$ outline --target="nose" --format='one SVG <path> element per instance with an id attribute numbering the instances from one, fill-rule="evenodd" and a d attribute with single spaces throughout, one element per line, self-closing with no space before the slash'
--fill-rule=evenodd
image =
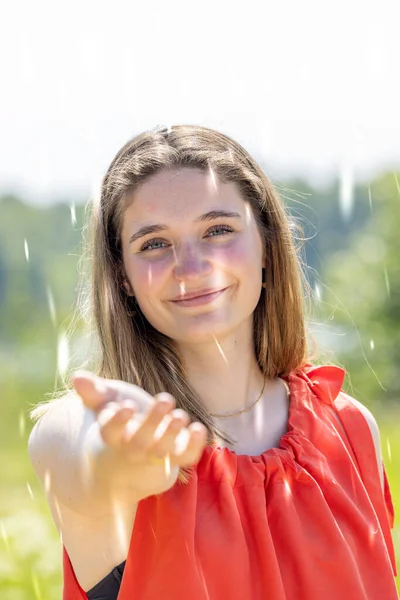
<path id="1" fill-rule="evenodd" d="M 211 263 L 201 252 L 197 246 L 187 244 L 178 249 L 174 250 L 175 259 L 174 272 L 174 276 L 178 281 L 193 280 L 200 279 L 211 272 Z"/>

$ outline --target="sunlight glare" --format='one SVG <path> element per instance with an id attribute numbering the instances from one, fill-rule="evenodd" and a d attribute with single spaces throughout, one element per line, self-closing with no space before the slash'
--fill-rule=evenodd
<path id="1" fill-rule="evenodd" d="M 375 346 L 374 344 L 374 340 L 371 339 L 370 342 L 370 349 L 373 350 L 374 350 Z"/>

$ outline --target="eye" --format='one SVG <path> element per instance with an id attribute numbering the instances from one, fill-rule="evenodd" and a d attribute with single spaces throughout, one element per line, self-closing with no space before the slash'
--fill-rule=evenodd
<path id="1" fill-rule="evenodd" d="M 140 247 L 140 251 L 151 250 L 157 250 L 163 248 L 162 244 L 163 244 L 167 245 L 165 241 L 164 240 L 155 238 L 147 241 Z"/>
<path id="2" fill-rule="evenodd" d="M 235 232 L 233 228 L 227 225 L 217 225 L 210 228 L 207 233 L 212 235 L 209 237 L 213 237 L 217 236 L 215 235 L 216 233 L 218 237 L 221 233 L 230 233 Z"/>

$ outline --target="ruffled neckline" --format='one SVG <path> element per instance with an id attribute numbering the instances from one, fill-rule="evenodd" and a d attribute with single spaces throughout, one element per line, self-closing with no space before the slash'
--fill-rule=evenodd
<path id="1" fill-rule="evenodd" d="M 345 372 L 342 368 L 333 365 L 315 366 L 308 363 L 306 366 L 291 373 L 286 376 L 280 378 L 287 383 L 290 392 L 288 413 L 287 430 L 281 437 L 277 446 L 270 447 L 259 454 L 255 455 L 237 453 L 232 449 L 213 444 L 206 446 L 205 451 L 208 455 L 216 453 L 223 456 L 234 457 L 237 461 L 246 462 L 250 461 L 255 462 L 263 461 L 267 455 L 274 455 L 288 452 L 288 442 L 297 436 L 304 436 L 303 417 L 304 410 L 313 410 L 312 403 L 315 397 L 323 403 L 332 405 L 342 388 Z"/>

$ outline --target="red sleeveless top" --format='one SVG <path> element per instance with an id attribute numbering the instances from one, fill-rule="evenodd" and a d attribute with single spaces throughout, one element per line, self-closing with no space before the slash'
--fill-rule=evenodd
<path id="1" fill-rule="evenodd" d="M 386 471 L 384 493 L 381 485 L 372 435 L 364 416 L 345 393 L 341 392 L 345 371 L 335 366 L 308 367 L 292 373 L 286 380 L 291 391 L 287 434 L 283 434 L 278 448 L 270 448 L 258 456 L 238 455 L 226 448 L 206 447 L 189 483 L 185 485 L 178 482 L 168 492 L 147 498 L 139 502 L 118 600 L 289 600 L 397 600 L 395 559 L 391 532 L 394 522 L 394 512 Z M 64 585 L 63 600 L 86 600 L 87 596 L 77 582 L 68 555 L 64 547 Z M 339 416 L 343 429 L 334 414 Z"/>

